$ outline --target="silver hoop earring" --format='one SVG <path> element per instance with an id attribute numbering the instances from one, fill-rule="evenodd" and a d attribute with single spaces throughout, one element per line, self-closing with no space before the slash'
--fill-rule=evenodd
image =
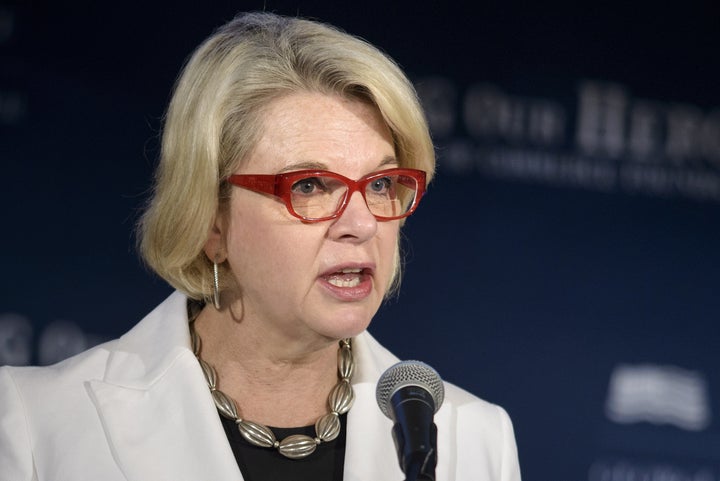
<path id="1" fill-rule="evenodd" d="M 219 283 L 219 278 L 218 265 L 215 260 L 213 263 L 213 278 L 214 282 L 213 289 L 213 303 L 216 310 L 220 310 L 220 306 Z"/>

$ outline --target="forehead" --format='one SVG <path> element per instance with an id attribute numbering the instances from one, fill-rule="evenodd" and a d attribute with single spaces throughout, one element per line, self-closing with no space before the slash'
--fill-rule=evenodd
<path id="1" fill-rule="evenodd" d="M 265 109 L 262 116 L 261 136 L 242 170 L 257 173 L 272 173 L 303 168 L 320 168 L 354 175 L 362 175 L 395 158 L 392 136 L 378 109 L 369 103 L 333 95 L 303 92 L 290 94 L 274 100 Z"/>

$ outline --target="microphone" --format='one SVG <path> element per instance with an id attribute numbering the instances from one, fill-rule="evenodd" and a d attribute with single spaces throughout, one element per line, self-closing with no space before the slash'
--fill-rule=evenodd
<path id="1" fill-rule="evenodd" d="M 390 367 L 383 373 L 378 382 L 376 392 L 377 403 L 383 413 L 395 423 L 392 432 L 401 468 L 406 476 L 406 481 L 434 481 L 437 461 L 437 429 L 432 418 L 442 404 L 444 397 L 444 385 L 438 373 L 430 366 L 419 361 L 402 361 Z"/>

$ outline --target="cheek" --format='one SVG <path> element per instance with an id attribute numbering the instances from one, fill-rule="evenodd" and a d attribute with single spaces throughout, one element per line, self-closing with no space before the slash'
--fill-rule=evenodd
<path id="1" fill-rule="evenodd" d="M 234 276 L 242 287 L 248 288 L 252 285 L 262 288 L 271 289 L 281 284 L 285 285 L 291 280 L 303 273 L 312 272 L 313 262 L 322 239 L 310 226 L 300 225 L 295 218 L 276 218 L 270 213 L 256 212 L 240 212 L 234 217 L 229 229 L 227 239 L 228 259 Z"/>
<path id="2" fill-rule="evenodd" d="M 240 273 L 254 270 L 261 272 L 267 269 L 276 268 L 283 265 L 288 259 L 291 253 L 288 248 L 287 238 L 283 239 L 282 230 L 274 229 L 269 226 L 260 226 L 256 225 L 248 228 L 239 227 L 229 232 L 228 241 L 228 256 L 234 268 L 237 267 Z"/>
<path id="3" fill-rule="evenodd" d="M 256 210 L 239 207 L 232 212 L 227 226 L 226 237 L 226 242 L 228 261 L 235 277 L 240 281 L 255 276 L 264 271 L 271 272 L 278 257 L 269 253 L 278 253 L 277 236 L 274 232 L 273 226 Z"/>
<path id="4" fill-rule="evenodd" d="M 246 264 L 273 259 L 272 253 L 283 246 L 282 239 L 282 228 L 284 219 L 280 210 L 281 206 L 266 199 L 252 198 L 259 195 L 239 189 L 234 192 L 232 207 L 227 225 L 227 245 L 230 255 L 234 254 L 239 260 L 248 259 Z"/>
<path id="5" fill-rule="evenodd" d="M 398 221 L 389 221 L 387 226 L 382 225 L 383 228 L 379 230 L 380 239 L 379 240 L 380 258 L 382 261 L 382 272 L 388 283 L 394 272 L 398 260 L 399 238 L 399 225 Z"/>

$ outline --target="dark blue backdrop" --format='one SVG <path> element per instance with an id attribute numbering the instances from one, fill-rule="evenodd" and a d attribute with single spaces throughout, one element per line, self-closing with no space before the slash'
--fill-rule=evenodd
<path id="1" fill-rule="evenodd" d="M 392 54 L 417 83 L 431 117 L 439 158 L 439 173 L 421 207 L 406 225 L 406 273 L 401 296 L 383 307 L 370 330 L 402 358 L 419 358 L 435 366 L 444 377 L 506 408 L 514 420 L 524 478 L 529 481 L 666 479 L 707 481 L 720 480 L 720 380 L 717 364 L 720 258 L 720 90 L 718 10 L 711 2 L 672 5 L 497 6 L 424 2 L 254 2 L 107 4 L 85 1 L 63 6 L 51 2 L 5 3 L 0 7 L 0 149 L 3 171 L 3 288 L 0 294 L 0 363 L 47 363 L 96 342 L 122 334 L 170 291 L 141 267 L 134 250 L 133 225 L 146 195 L 157 153 L 157 136 L 172 83 L 187 54 L 216 27 L 243 9 L 263 9 L 320 18 L 365 38 Z"/>

